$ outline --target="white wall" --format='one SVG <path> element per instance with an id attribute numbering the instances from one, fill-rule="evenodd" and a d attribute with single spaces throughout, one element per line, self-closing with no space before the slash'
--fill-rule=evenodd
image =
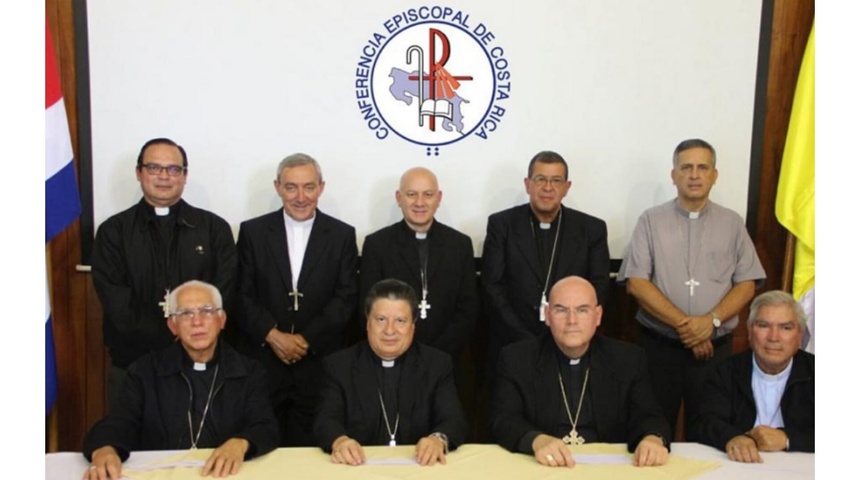
<path id="1" fill-rule="evenodd" d="M 640 212 L 675 195 L 669 176 L 672 150 L 681 139 L 701 136 L 717 148 L 720 177 L 711 198 L 743 215 L 746 210 L 756 64 L 761 4 L 750 0 L 461 1 L 443 5 L 470 17 L 455 30 L 448 22 L 435 23 L 452 38 L 451 73 L 458 76 L 465 70 L 482 77 L 463 83 L 457 95 L 474 100 L 462 110 L 472 125 L 486 110 L 488 61 L 463 53 L 478 44 L 461 34 L 483 25 L 494 34 L 487 48 L 502 47 L 510 76 L 510 98 L 494 102 L 506 112 L 486 140 L 473 134 L 441 148 L 438 156 L 426 156 L 426 148 L 391 134 L 384 141 L 374 137 L 357 105 L 355 80 L 362 51 L 375 32 L 385 34 L 388 44 L 377 50 L 380 72 L 404 55 L 403 39 L 432 25 L 403 27 L 388 35 L 384 22 L 419 4 L 398 1 L 172 0 L 168 1 L 88 0 L 92 111 L 95 223 L 139 200 L 140 193 L 133 170 L 138 147 L 151 137 L 168 136 L 183 145 L 189 154 L 190 171 L 184 199 L 227 218 L 237 233 L 240 221 L 275 210 L 280 204 L 271 184 L 279 160 L 299 150 L 320 160 L 327 185 L 319 208 L 357 227 L 359 242 L 369 233 L 400 218 L 393 196 L 401 172 L 414 165 L 426 165 L 438 174 L 445 198 L 436 218 L 470 235 L 480 256 L 488 214 L 527 201 L 522 183 L 528 161 L 537 150 L 555 149 L 569 161 L 573 186 L 564 204 L 607 220 L 612 258 L 622 254 Z M 378 104 L 394 122 L 393 111 L 406 105 L 385 96 L 377 81 Z"/>

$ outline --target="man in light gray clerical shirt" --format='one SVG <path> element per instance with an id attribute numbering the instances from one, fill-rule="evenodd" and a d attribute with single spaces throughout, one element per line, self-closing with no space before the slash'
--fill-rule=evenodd
<path id="1" fill-rule="evenodd" d="M 688 431 L 698 407 L 704 379 L 715 362 L 731 355 L 731 333 L 738 324 L 738 315 L 753 297 L 756 286 L 763 283 L 765 274 L 742 219 L 738 214 L 711 201 L 710 193 L 718 178 L 716 150 L 705 140 L 691 139 L 681 142 L 674 150 L 671 177 L 677 191 L 677 198 L 645 211 L 638 220 L 619 272 L 618 282 L 626 282 L 627 292 L 637 300 L 640 307 L 635 318 L 642 326 L 639 342 L 647 353 L 654 390 L 674 434 L 682 398 Z"/>
<path id="2" fill-rule="evenodd" d="M 731 460 L 742 462 L 762 462 L 760 452 L 781 451 L 814 452 L 815 408 L 814 380 L 815 356 L 799 349 L 808 318 L 802 307 L 786 292 L 771 291 L 758 296 L 752 303 L 747 325 L 750 350 L 736 355 L 719 365 L 708 377 L 705 388 L 705 400 L 694 423 L 692 439 L 725 450 Z"/>

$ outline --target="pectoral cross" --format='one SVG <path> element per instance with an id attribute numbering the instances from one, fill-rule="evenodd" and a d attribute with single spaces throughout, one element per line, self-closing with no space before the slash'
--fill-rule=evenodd
<path id="1" fill-rule="evenodd" d="M 288 296 L 293 297 L 293 303 L 294 311 L 298 311 L 299 309 L 299 297 L 303 297 L 303 294 L 299 292 L 298 291 L 295 287 L 293 287 L 293 291 L 288 294 Z"/>
<path id="2" fill-rule="evenodd" d="M 546 297 L 545 293 L 543 293 L 541 299 L 540 306 L 539 311 L 540 309 L 540 321 L 545 323 L 546 319 L 546 308 L 549 304 Z"/>
<path id="3" fill-rule="evenodd" d="M 564 436 L 562 439 L 563 442 L 568 445 L 581 445 L 585 443 L 585 441 L 583 437 L 579 435 L 575 428 L 572 428 L 568 435 Z"/>
<path id="4" fill-rule="evenodd" d="M 695 287 L 700 285 L 700 283 L 696 281 L 695 280 L 695 279 L 691 277 L 692 278 L 683 284 L 689 287 L 689 294 L 691 297 L 695 295 L 694 294 Z"/>
<path id="5" fill-rule="evenodd" d="M 389 442 L 389 447 L 393 447 L 397 446 L 396 442 L 394 438 L 396 436 L 392 435 L 391 434 L 391 439 Z"/>
<path id="6" fill-rule="evenodd" d="M 428 293 L 426 289 L 422 289 L 422 300 L 418 306 L 420 310 L 420 319 L 427 319 L 427 310 L 431 308 L 431 305 L 426 301 L 427 293 Z"/>
<path id="7" fill-rule="evenodd" d="M 164 317 L 167 318 L 170 316 L 168 299 L 170 291 L 169 289 L 166 289 L 164 299 L 160 302 L 157 304 L 162 308 L 164 315 Z"/>

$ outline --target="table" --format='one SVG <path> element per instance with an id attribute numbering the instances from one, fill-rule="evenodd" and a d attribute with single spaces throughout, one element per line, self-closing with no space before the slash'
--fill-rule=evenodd
<path id="1" fill-rule="evenodd" d="M 466 444 L 448 456 L 448 464 L 429 467 L 413 465 L 368 465 L 356 467 L 332 464 L 328 455 L 317 448 L 283 448 L 244 464 L 236 479 L 303 478 L 326 479 L 457 479 L 461 478 L 494 480 L 515 479 L 569 479 L 574 471 L 577 479 L 610 479 L 621 478 L 666 480 L 694 478 L 700 479 L 763 480 L 770 479 L 789 480 L 814 478 L 814 454 L 777 452 L 762 454 L 764 464 L 743 464 L 730 461 L 724 452 L 696 443 L 673 443 L 669 463 L 661 467 L 636 468 L 631 465 L 578 465 L 572 469 L 543 467 L 531 456 L 511 453 L 494 444 Z M 199 468 L 179 468 L 146 471 L 132 470 L 133 467 L 182 458 L 205 459 L 212 450 L 193 451 L 134 452 L 124 466 L 124 472 L 134 479 L 145 480 L 167 478 L 181 480 L 199 478 Z M 46 480 L 80 480 L 89 464 L 78 452 L 46 453 Z M 411 458 L 414 446 L 364 447 L 368 460 Z M 619 454 L 626 451 L 623 445 L 591 444 L 571 448 L 575 455 L 595 453 Z"/>

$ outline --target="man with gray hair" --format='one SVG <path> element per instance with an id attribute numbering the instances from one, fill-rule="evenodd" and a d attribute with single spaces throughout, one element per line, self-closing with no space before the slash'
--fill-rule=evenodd
<path id="1" fill-rule="evenodd" d="M 316 446 L 311 433 L 315 408 L 318 403 L 321 361 L 324 356 L 342 347 L 344 328 L 354 311 L 357 293 L 357 246 L 354 228 L 320 211 L 316 206 L 325 186 L 319 164 L 309 155 L 298 153 L 287 157 L 278 164 L 274 186 L 284 208 L 242 223 L 237 244 L 239 255 L 238 292 L 243 351 L 264 363 L 269 374 L 272 404 L 280 424 L 282 446 Z"/>
<path id="2" fill-rule="evenodd" d="M 815 407 L 814 398 L 814 355 L 799 349 L 808 316 L 790 294 L 775 290 L 760 295 L 753 301 L 747 324 L 750 349 L 734 356 L 718 366 L 706 382 L 704 402 L 694 423 L 694 440 L 725 450 L 732 460 L 742 462 L 762 462 L 759 452 L 784 451 L 814 452 Z"/>
<path id="3" fill-rule="evenodd" d="M 121 464 L 133 451 L 208 448 L 215 448 L 201 471 L 203 476 L 221 477 L 238 473 L 243 461 L 269 452 L 277 446 L 277 424 L 268 401 L 265 372 L 258 363 L 236 352 L 228 343 L 219 341 L 227 316 L 223 309 L 221 294 L 212 284 L 194 280 L 181 284 L 169 294 L 167 328 L 179 340 L 162 350 L 145 355 L 130 366 L 119 395 L 119 401 L 114 403 L 108 416 L 94 425 L 84 440 L 83 454 L 91 463 L 84 480 L 120 479 Z"/>
<path id="4" fill-rule="evenodd" d="M 618 282 L 626 282 L 627 292 L 637 300 L 640 307 L 635 318 L 642 326 L 638 341 L 647 354 L 653 388 L 674 434 L 683 397 L 687 431 L 695 414 L 704 378 L 715 363 L 731 356 L 731 334 L 738 323 L 738 315 L 754 295 L 756 286 L 761 284 L 766 276 L 742 219 L 738 214 L 711 201 L 709 195 L 718 178 L 715 149 L 701 138 L 681 141 L 674 151 L 671 178 L 677 190 L 677 198 L 647 210 L 640 216 L 618 274 Z"/>

